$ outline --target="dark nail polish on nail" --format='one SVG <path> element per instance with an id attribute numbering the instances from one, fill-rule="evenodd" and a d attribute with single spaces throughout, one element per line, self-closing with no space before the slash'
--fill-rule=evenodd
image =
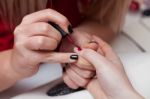
<path id="1" fill-rule="evenodd" d="M 74 60 L 78 60 L 78 55 L 72 55 L 71 54 L 70 59 Z"/>
<path id="2" fill-rule="evenodd" d="M 68 27 L 68 31 L 71 35 L 73 32 L 73 30 L 71 25 L 69 25 Z"/>

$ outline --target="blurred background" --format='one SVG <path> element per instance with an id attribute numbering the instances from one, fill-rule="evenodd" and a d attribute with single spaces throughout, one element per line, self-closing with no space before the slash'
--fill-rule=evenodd
<path id="1" fill-rule="evenodd" d="M 118 38 L 114 41 L 112 45 L 115 50 L 119 53 L 125 53 L 123 52 L 134 53 L 149 52 L 150 50 L 150 0 L 133 0 L 130 5 L 128 13 L 126 17 L 125 24 L 123 28 L 123 33 L 120 34 Z"/>

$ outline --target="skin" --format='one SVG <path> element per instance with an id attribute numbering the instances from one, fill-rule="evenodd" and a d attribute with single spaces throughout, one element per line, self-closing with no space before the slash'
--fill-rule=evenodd
<path id="1" fill-rule="evenodd" d="M 56 52 L 52 51 L 56 49 L 59 43 L 62 38 L 60 34 L 60 33 L 47 23 L 48 20 L 57 23 L 64 30 L 68 33 L 68 27 L 70 24 L 66 17 L 53 10 L 49 9 L 41 11 L 37 12 L 36 12 L 32 14 L 25 16 L 19 26 L 17 26 L 14 32 L 15 37 L 14 48 L 11 50 L 5 51 L 0 54 L 0 63 L 2 64 L 0 74 L 0 91 L 2 91 L 12 86 L 19 80 L 33 75 L 37 72 L 39 68 L 39 64 L 43 62 L 56 63 L 71 63 L 77 61 L 70 59 L 70 56 L 76 54 L 74 53 L 66 53 Z M 63 60 L 60 58 L 64 56 Z"/>
<path id="2" fill-rule="evenodd" d="M 78 51 L 76 48 L 75 50 L 79 55 L 90 63 L 92 64 L 96 71 L 96 78 L 90 79 L 91 80 L 87 83 L 84 83 L 85 79 L 85 77 L 75 75 L 74 73 L 69 70 L 67 71 L 70 72 L 70 77 L 74 78 L 76 80 L 73 80 L 75 83 L 85 88 L 93 95 L 94 99 L 144 99 L 133 87 L 130 82 L 127 76 L 122 63 L 121 62 L 119 58 L 114 52 L 110 46 L 105 42 L 99 38 L 95 36 L 92 38 L 97 42 L 98 42 L 99 47 L 103 53 L 102 55 L 100 51 L 96 51 L 89 49 L 83 49 L 82 51 Z M 73 67 L 70 66 L 69 68 L 76 72 L 77 70 Z M 80 74 L 79 71 L 78 74 Z M 117 80 L 118 82 L 118 83 L 116 82 Z M 71 83 L 70 85 L 72 85 Z"/>
<path id="3" fill-rule="evenodd" d="M 98 50 L 102 53 L 101 49 L 96 48 L 98 47 L 97 44 L 93 43 L 89 43 L 93 40 L 92 35 L 96 35 L 104 40 L 108 42 L 115 38 L 115 33 L 108 27 L 101 26 L 98 22 L 99 21 L 95 21 L 91 19 L 89 20 L 86 21 L 86 22 L 82 24 L 78 27 L 74 29 L 74 33 L 72 34 L 71 34 L 73 38 L 74 39 L 76 44 L 80 46 L 82 49 L 87 48 L 95 50 L 95 51 Z M 75 68 L 76 70 L 76 72 L 74 71 L 70 68 L 66 68 L 66 70 L 63 75 L 64 82 L 70 87 L 74 89 L 76 89 L 80 87 L 82 87 L 82 85 L 87 84 L 94 73 L 93 74 L 94 69 L 92 68 L 91 64 L 88 64 L 85 60 L 81 59 L 83 60 L 79 59 L 82 60 L 77 62 L 78 63 L 69 64 L 70 66 Z M 73 51 L 74 46 L 70 45 L 67 40 L 64 40 L 61 47 L 60 51 L 71 52 Z M 77 76 L 85 77 L 87 79 L 84 79 L 82 84 L 77 82 L 74 82 L 75 79 L 72 79 L 74 78 L 69 76 L 72 74 L 73 74 Z M 71 47 L 68 49 L 66 49 L 68 45 Z M 79 70 L 80 72 L 80 73 L 78 72 Z"/>
<path id="4" fill-rule="evenodd" d="M 55 11 L 51 9 L 47 9 L 37 12 L 33 13 L 24 17 L 22 21 L 19 26 L 16 27 L 14 32 L 15 40 L 13 49 L 1 52 L 0 55 L 0 62 L 1 66 L 0 73 L 0 91 L 4 91 L 12 86 L 18 81 L 24 78 L 29 77 L 35 74 L 39 69 L 39 64 L 43 62 L 56 63 L 73 63 L 77 61 L 75 60 L 70 59 L 70 56 L 75 54 L 77 54 L 72 52 L 70 53 L 53 52 L 56 49 L 62 38 L 60 34 L 60 33 L 47 23 L 49 21 L 55 22 L 57 24 L 65 31 L 68 33 L 68 27 L 70 24 L 66 17 Z M 96 22 L 91 19 L 83 22 L 81 25 L 74 29 L 75 32 L 72 35 L 75 40 L 76 38 L 76 43 L 80 45 L 83 48 L 87 46 L 87 45 L 91 39 L 91 35 L 95 34 L 96 35 L 100 36 L 104 39 L 106 40 L 110 40 L 110 38 L 113 38 L 115 34 L 112 31 L 112 30 L 107 27 L 102 26 L 98 23 Z M 92 76 L 93 74 L 93 70 L 90 70 L 80 69 L 80 66 L 83 67 L 87 67 L 83 65 L 85 64 L 78 64 L 78 63 L 75 65 L 80 65 L 79 67 L 78 69 L 87 72 L 90 76 L 84 75 L 81 76 L 85 76 L 88 78 Z M 93 45 L 88 48 L 96 49 L 92 47 L 96 44 L 94 44 Z M 63 43 L 62 46 L 66 45 L 68 43 Z M 59 58 L 64 56 L 63 60 Z M 78 38 L 80 37 L 81 39 Z"/>

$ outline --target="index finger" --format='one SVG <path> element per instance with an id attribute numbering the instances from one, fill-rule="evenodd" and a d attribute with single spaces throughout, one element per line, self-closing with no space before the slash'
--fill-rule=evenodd
<path id="1" fill-rule="evenodd" d="M 70 26 L 70 23 L 68 19 L 64 16 L 58 12 L 54 10 L 50 9 L 46 9 L 46 10 L 39 11 L 31 14 L 24 17 L 21 24 L 29 24 L 37 22 L 49 22 L 49 21 L 53 22 L 57 24 L 64 30 L 68 33 L 69 31 L 68 30 L 68 26 Z"/>

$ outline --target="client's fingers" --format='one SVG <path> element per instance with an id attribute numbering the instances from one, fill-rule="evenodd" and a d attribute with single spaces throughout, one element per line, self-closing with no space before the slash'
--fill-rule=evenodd
<path id="1" fill-rule="evenodd" d="M 79 57 L 77 63 L 76 61 L 75 65 L 82 69 L 92 70 L 96 70 L 95 69 L 90 62 L 89 62 L 82 57 Z M 74 48 L 74 52 L 79 53 L 78 49 L 76 48 Z"/>
<path id="2" fill-rule="evenodd" d="M 105 68 L 109 63 L 109 62 L 106 58 L 95 51 L 94 51 L 90 49 L 85 49 L 79 52 L 78 53 L 78 54 L 92 64 L 96 69 Z"/>
<path id="3" fill-rule="evenodd" d="M 65 72 L 63 75 L 63 79 L 66 85 L 71 88 L 74 89 L 76 89 L 80 87 L 72 81 Z"/>
<path id="4" fill-rule="evenodd" d="M 77 85 L 81 87 L 84 87 L 88 84 L 89 80 L 90 79 L 86 79 L 80 76 L 69 67 L 70 68 L 66 68 L 66 73 L 71 80 Z"/>
<path id="5" fill-rule="evenodd" d="M 95 70 L 90 62 L 89 62 L 82 57 L 79 57 L 78 61 L 75 63 L 75 65 L 82 69 L 91 70 Z"/>
<path id="6" fill-rule="evenodd" d="M 95 75 L 95 71 L 91 71 L 83 69 L 80 68 L 72 64 L 70 67 L 70 69 L 71 69 L 75 72 L 80 76 L 83 78 L 87 78 L 85 79 L 91 78 Z"/>

